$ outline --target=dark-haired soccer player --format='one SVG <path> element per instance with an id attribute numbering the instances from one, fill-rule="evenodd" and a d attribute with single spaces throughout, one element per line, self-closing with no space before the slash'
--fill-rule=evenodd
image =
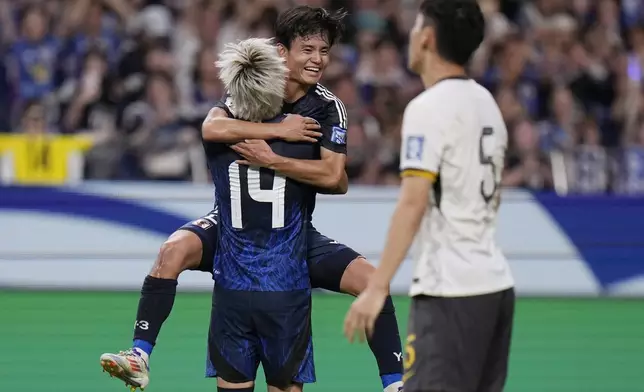
<path id="1" fill-rule="evenodd" d="M 420 241 L 410 293 L 412 301 L 405 361 L 405 392 L 502 392 L 507 373 L 514 304 L 513 279 L 505 258 L 495 242 L 495 221 L 499 204 L 501 175 L 507 143 L 507 130 L 498 107 L 490 92 L 466 76 L 465 66 L 484 38 L 484 19 L 476 0 L 424 0 L 410 35 L 409 68 L 421 76 L 427 89 L 407 105 L 403 121 L 403 144 L 401 150 L 402 189 L 396 210 L 392 218 L 387 241 L 380 266 L 370 279 L 368 287 L 353 303 L 345 321 L 345 333 L 351 341 L 355 332 L 370 331 L 387 296 L 387 288 L 417 233 Z"/>
<path id="2" fill-rule="evenodd" d="M 289 178 L 318 187 L 321 193 L 346 193 L 347 179 L 345 171 L 346 151 L 347 114 L 343 103 L 328 90 L 318 83 L 329 61 L 329 51 L 342 32 L 344 14 L 329 12 L 321 8 L 303 6 L 289 9 L 279 16 L 276 31 L 276 38 L 280 52 L 285 57 L 289 71 L 283 113 L 298 113 L 277 124 L 256 124 L 230 118 L 235 111 L 235 103 L 230 101 L 211 110 L 203 125 L 202 133 L 205 140 L 234 143 L 250 139 L 263 140 L 280 139 L 288 141 L 315 141 L 321 133 L 318 160 L 301 160 L 278 156 L 262 141 L 237 144 L 236 150 L 254 164 L 275 170 Z M 134 348 L 119 355 L 142 357 L 147 361 L 163 323 L 170 314 L 176 292 L 177 279 L 182 270 L 193 269 L 212 272 L 213 254 L 218 245 L 217 210 L 184 226 L 170 236 L 163 246 L 149 276 L 144 281 L 135 325 Z M 366 287 L 366 283 L 374 268 L 366 259 L 350 248 L 320 234 L 309 221 L 307 258 L 312 286 L 357 295 Z M 388 392 L 398 392 L 402 386 L 402 352 L 393 302 L 388 296 L 369 343 L 377 362 L 384 390 Z M 315 199 L 309 210 L 313 211 Z"/>

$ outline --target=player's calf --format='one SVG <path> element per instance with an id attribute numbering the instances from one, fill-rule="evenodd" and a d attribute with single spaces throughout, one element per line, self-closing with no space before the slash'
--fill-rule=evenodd
<path id="1" fill-rule="evenodd" d="M 201 261 L 202 245 L 201 239 L 195 233 L 185 230 L 178 230 L 170 236 L 166 242 L 161 246 L 159 253 L 150 274 L 145 279 L 143 284 L 135 323 L 134 338 L 134 346 L 136 353 L 143 351 L 146 355 L 150 355 L 155 344 L 162 325 L 171 313 L 176 293 L 177 279 L 180 273 L 188 269 L 197 267 Z"/>
<path id="2" fill-rule="evenodd" d="M 178 230 L 170 236 L 162 246 L 150 273 L 144 280 L 141 291 L 135 324 L 133 344 L 132 349 L 115 354 L 111 353 L 104 353 L 101 357 L 101 364 L 104 370 L 124 381 L 134 388 L 139 387 L 143 388 L 149 383 L 148 368 L 148 362 L 162 325 L 168 317 L 171 312 L 176 294 L 177 278 L 181 272 L 199 266 L 201 260 L 202 242 L 197 234 L 185 230 Z"/>
<path id="3" fill-rule="evenodd" d="M 402 378 L 403 371 L 402 352 L 399 330 L 393 302 L 389 295 L 382 310 L 376 322 L 373 335 L 368 340 L 369 346 L 377 361 L 383 387 L 385 392 L 398 392 L 403 387 Z M 342 292 L 355 296 L 359 295 L 367 286 L 370 277 L 376 268 L 361 256 L 354 259 L 346 268 L 340 282 L 340 288 Z"/>

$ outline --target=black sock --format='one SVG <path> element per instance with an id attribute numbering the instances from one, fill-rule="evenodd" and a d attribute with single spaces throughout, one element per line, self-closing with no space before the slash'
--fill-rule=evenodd
<path id="1" fill-rule="evenodd" d="M 217 386 L 217 392 L 254 392 L 254 386 L 238 389 L 230 388 L 225 388 Z"/>
<path id="2" fill-rule="evenodd" d="M 395 313 L 395 308 L 391 296 L 388 296 L 381 312 L 375 323 L 373 334 L 368 341 L 370 348 L 376 359 L 383 384 L 398 380 L 393 380 L 392 377 L 382 377 L 390 375 L 394 377 L 401 377 L 403 373 L 403 364 L 402 349 L 398 325 Z"/>
<path id="3" fill-rule="evenodd" d="M 134 333 L 135 348 L 137 346 L 145 351 L 150 355 L 160 331 L 162 325 L 171 313 L 176 293 L 177 279 L 168 279 L 156 278 L 148 275 L 145 279 L 141 291 L 141 295 L 138 307 Z"/>

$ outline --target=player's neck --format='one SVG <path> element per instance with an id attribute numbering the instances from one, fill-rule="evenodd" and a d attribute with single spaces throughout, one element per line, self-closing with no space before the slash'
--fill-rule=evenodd
<path id="1" fill-rule="evenodd" d="M 293 103 L 301 98 L 306 94 L 310 87 L 310 86 L 301 84 L 294 80 L 288 79 L 286 86 L 286 90 L 285 101 L 289 103 Z"/>
<path id="2" fill-rule="evenodd" d="M 467 78 L 467 74 L 464 67 L 455 64 L 444 62 L 439 63 L 428 64 L 420 76 L 426 89 L 445 79 L 456 78 Z"/>

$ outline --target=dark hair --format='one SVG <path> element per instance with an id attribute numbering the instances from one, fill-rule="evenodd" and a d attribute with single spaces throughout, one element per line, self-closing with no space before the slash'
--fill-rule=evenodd
<path id="1" fill-rule="evenodd" d="M 340 38 L 344 31 L 345 26 L 343 21 L 347 14 L 345 10 L 329 11 L 323 8 L 307 6 L 298 6 L 289 9 L 281 13 L 277 19 L 275 36 L 278 43 L 290 48 L 293 41 L 298 38 L 303 38 L 311 36 L 320 35 L 326 38 L 330 46 L 333 46 Z"/>
<path id="2" fill-rule="evenodd" d="M 425 20 L 425 24 L 433 26 L 435 30 L 437 50 L 440 56 L 450 62 L 463 66 L 467 63 L 483 41 L 485 28 L 485 21 L 477 0 L 424 0 L 419 8 Z"/>

